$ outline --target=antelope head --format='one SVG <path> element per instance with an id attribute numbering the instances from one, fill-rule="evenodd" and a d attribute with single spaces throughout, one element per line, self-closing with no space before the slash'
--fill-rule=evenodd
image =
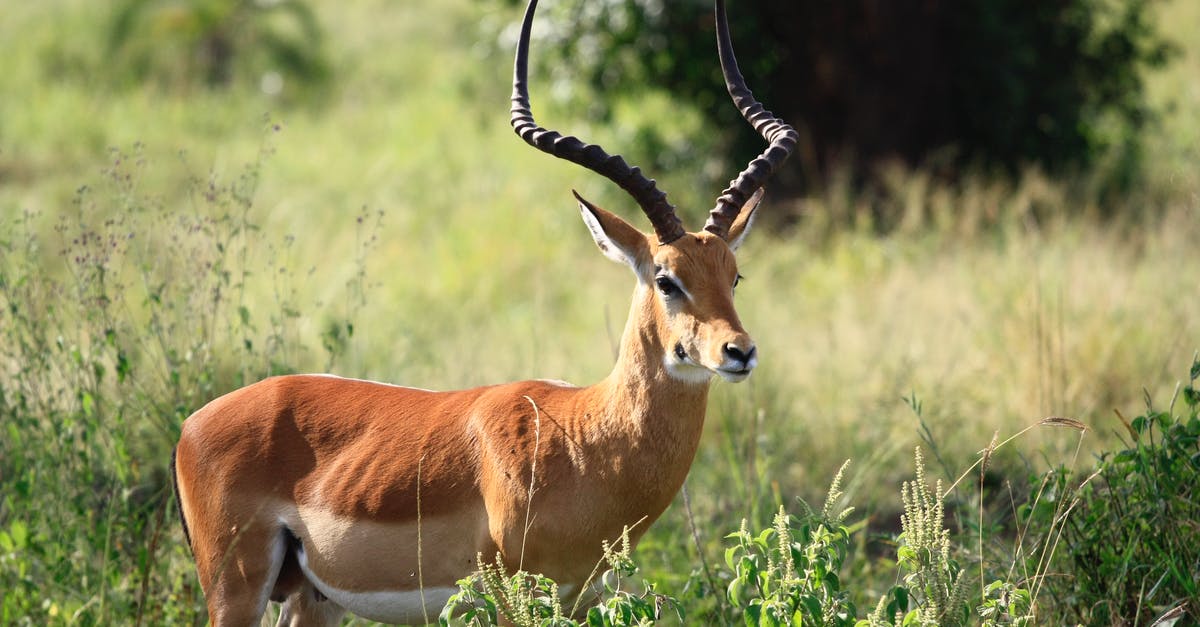
<path id="1" fill-rule="evenodd" d="M 687 233 L 664 193 L 636 167 L 629 166 L 619 155 L 609 155 L 602 147 L 538 126 L 532 115 L 527 86 L 529 38 L 537 0 L 530 0 L 525 14 L 515 62 L 511 116 L 514 131 L 529 144 L 556 157 L 572 161 L 608 178 L 630 194 L 649 218 L 655 234 L 645 234 L 626 221 L 575 194 L 584 221 L 601 251 L 608 257 L 631 267 L 639 282 L 630 323 L 661 358 L 662 369 L 674 380 L 705 383 L 715 374 L 733 383 L 747 378 L 757 364 L 757 347 L 739 320 L 733 300 L 739 278 L 735 254 L 751 227 L 765 182 L 794 149 L 798 137 L 795 131 L 756 101 L 746 85 L 733 52 L 723 0 L 716 0 L 715 13 L 719 58 L 729 94 L 744 117 L 770 145 L 721 192 L 702 230 Z"/>

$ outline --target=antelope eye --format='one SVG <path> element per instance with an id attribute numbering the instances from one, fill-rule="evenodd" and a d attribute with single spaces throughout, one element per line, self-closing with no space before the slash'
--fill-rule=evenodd
<path id="1" fill-rule="evenodd" d="M 735 289 L 745 277 L 743 275 L 739 274 L 734 277 L 733 286 Z"/>
<path id="2" fill-rule="evenodd" d="M 671 297 L 678 295 L 682 292 L 679 287 L 673 280 L 665 276 L 659 276 L 654 280 L 658 289 L 664 296 Z"/>

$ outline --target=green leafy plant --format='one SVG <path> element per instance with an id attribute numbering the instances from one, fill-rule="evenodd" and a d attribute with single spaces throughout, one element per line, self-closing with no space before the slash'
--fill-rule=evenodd
<path id="1" fill-rule="evenodd" d="M 497 555 L 494 563 L 485 563 L 480 555 L 481 570 L 459 582 L 460 589 L 446 604 L 439 617 L 440 624 L 499 625 L 502 620 L 519 627 L 577 627 L 581 625 L 592 627 L 610 627 L 653 624 L 671 609 L 679 619 L 683 619 L 682 609 L 674 598 L 656 592 L 654 584 L 645 582 L 642 594 L 635 594 L 623 588 L 623 581 L 635 576 L 638 570 L 630 555 L 631 548 L 627 527 L 615 546 L 605 543 L 602 563 L 609 567 L 596 587 L 589 580 L 577 594 L 575 605 L 568 614 L 575 615 L 579 609 L 579 604 L 586 596 L 599 592 L 602 600 L 585 611 L 583 622 L 564 614 L 559 585 L 545 576 L 518 570 L 510 575 L 504 567 L 501 556 Z"/>
<path id="2" fill-rule="evenodd" d="M 744 519 L 740 530 L 725 537 L 735 543 L 725 551 L 725 562 L 732 573 L 726 596 L 733 606 L 740 609 L 745 625 L 761 626 L 776 625 L 841 626 L 854 625 L 855 609 L 841 583 L 839 573 L 850 547 L 850 530 L 844 523 L 853 508 L 833 512 L 842 495 L 841 484 L 849 462 L 845 462 L 831 484 L 823 510 L 818 514 L 802 503 L 804 514 L 799 518 L 789 515 L 781 505 L 771 527 L 752 535 Z"/>
<path id="3" fill-rule="evenodd" d="M 1064 529 L 1056 566 L 1067 576 L 1046 579 L 1046 587 L 1063 602 L 1055 605 L 1059 620 L 1094 624 L 1149 624 L 1161 616 L 1179 611 L 1195 618 L 1200 612 L 1200 529 L 1200 442 L 1200 393 L 1195 385 L 1200 377 L 1200 361 L 1193 359 L 1187 383 L 1179 388 L 1166 409 L 1156 409 L 1148 395 L 1144 413 L 1128 421 L 1118 412 L 1129 436 L 1124 450 L 1100 454 L 1094 471 L 1080 482 L 1062 468 L 1049 472 L 1044 479 L 1074 510 Z M 1025 514 L 1030 517 L 1045 517 L 1048 513 L 1034 509 Z"/>
<path id="4" fill-rule="evenodd" d="M 967 581 L 962 569 L 952 555 L 952 544 L 949 530 L 944 527 L 944 499 L 946 495 L 939 480 L 931 493 L 927 483 L 922 452 L 918 447 L 915 454 L 915 479 L 902 485 L 904 512 L 901 518 L 902 531 L 897 552 L 897 564 L 903 575 L 904 586 L 896 586 L 889 595 L 882 598 L 869 619 L 870 625 L 965 625 L 970 617 L 970 609 L 966 601 Z"/>
<path id="5" fill-rule="evenodd" d="M 984 602 L 976 609 L 982 624 L 986 627 L 1004 625 L 1011 625 L 1015 627 L 1021 627 L 1033 624 L 1033 599 L 1029 590 L 1017 586 L 1011 583 L 997 580 L 987 585 L 984 589 Z"/>

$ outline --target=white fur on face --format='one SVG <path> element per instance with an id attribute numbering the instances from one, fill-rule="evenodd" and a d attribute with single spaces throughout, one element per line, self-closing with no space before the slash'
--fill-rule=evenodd
<path id="1" fill-rule="evenodd" d="M 664 366 L 669 375 L 675 380 L 691 384 L 700 384 L 708 382 L 714 374 L 712 370 L 688 360 L 683 362 L 676 357 L 673 348 L 664 353 Z"/>

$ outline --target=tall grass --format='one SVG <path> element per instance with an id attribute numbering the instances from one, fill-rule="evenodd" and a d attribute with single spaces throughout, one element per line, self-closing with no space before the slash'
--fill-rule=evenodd
<path id="1" fill-rule="evenodd" d="M 20 96 L 0 99 L 0 443 L 0 529 L 12 546 L 0 546 L 0 623 L 188 623 L 202 619 L 201 601 L 186 549 L 167 499 L 166 455 L 185 416 L 217 394 L 274 372 L 317 369 L 438 389 L 533 377 L 596 381 L 609 370 L 632 288 L 630 276 L 594 251 L 568 195 L 571 187 L 632 218 L 635 210 L 618 189 L 528 148 L 510 134 L 506 116 L 510 63 L 485 36 L 514 21 L 516 11 L 467 2 L 315 4 L 327 31 L 335 83 L 320 106 L 287 106 L 253 90 L 177 93 L 107 87 L 90 71 L 101 4 L 64 0 L 7 7 L 0 33 L 11 53 L 0 57 L 0 91 Z M 742 251 L 739 311 L 763 352 L 761 367 L 746 385 L 714 385 L 704 440 L 688 483 L 691 515 L 681 499 L 653 526 L 635 553 L 644 573 L 669 591 L 683 591 L 698 563 L 719 564 L 722 538 L 744 518 L 761 529 L 796 495 L 813 501 L 846 458 L 856 459 L 843 487 L 871 530 L 885 532 L 897 524 L 910 450 L 925 437 L 932 441 L 930 468 L 945 477 L 972 462 L 981 442 L 1049 415 L 1072 416 L 1094 427 L 1093 451 L 1118 445 L 1113 409 L 1136 416 L 1145 386 L 1155 398 L 1169 395 L 1175 369 L 1198 347 L 1200 301 L 1192 269 L 1200 266 L 1197 190 L 1188 144 L 1197 117 L 1179 114 L 1153 140 L 1164 145 L 1140 220 L 1093 220 L 1085 185 L 1029 174 L 1015 185 L 973 180 L 948 188 L 924 173 L 895 171 L 887 199 L 866 199 L 837 184 L 798 202 L 799 224 L 761 224 Z M 622 151 L 641 124 L 697 135 L 696 113 L 660 94 L 620 106 L 611 126 L 591 127 L 557 105 L 549 85 L 533 87 L 543 118 Z M 997 453 L 990 474 L 999 483 L 1074 451 L 1075 439 L 1040 431 Z M 654 174 L 696 226 L 714 193 L 692 169 Z M 1185 63 L 1150 87 L 1194 110 L 1195 51 L 1188 46 Z M 847 575 L 869 582 L 856 603 L 867 608 L 890 589 L 887 562 L 857 560 Z M 1190 4 L 1163 4 L 1164 21 L 1185 35 Z M 681 595 L 692 609 L 714 607 L 713 591 L 695 584 Z M 900 227 L 881 236 L 871 222 L 880 205 Z M 876 556 L 880 544 L 865 532 L 854 536 L 854 550 Z M 633 163 L 653 163 L 648 155 L 626 154 Z"/>
<path id="2" fill-rule="evenodd" d="M 272 374 L 332 365 L 343 351 L 363 292 L 356 279 L 344 285 L 349 305 L 327 313 L 317 346 L 300 339 L 301 316 L 334 309 L 298 301 L 296 264 L 288 257 L 293 238 L 263 235 L 249 219 L 266 151 L 231 182 L 209 174 L 188 178 L 187 204 L 168 206 L 155 193 L 142 190 L 142 170 L 151 167 L 136 146 L 132 152 L 113 151 L 96 186 L 80 186 L 71 209 L 53 217 L 28 212 L 6 221 L 0 233 L 0 302 L 6 314 L 0 320 L 0 413 L 8 435 L 0 445 L 0 479 L 7 490 L 0 506 L 0 530 L 9 541 L 0 572 L 0 623 L 63 621 L 97 624 L 145 620 L 150 624 L 193 622 L 198 614 L 198 594 L 175 518 L 169 515 L 166 461 L 185 417 L 215 395 Z M 267 289 L 268 301 L 248 297 L 251 281 Z M 42 221 L 52 224 L 50 236 L 38 232 Z M 372 245 L 368 229 L 360 246 Z"/>

